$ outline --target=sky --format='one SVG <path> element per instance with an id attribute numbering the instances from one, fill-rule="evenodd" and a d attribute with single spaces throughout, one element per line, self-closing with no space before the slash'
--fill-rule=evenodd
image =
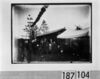
<path id="1" fill-rule="evenodd" d="M 64 27 L 68 30 L 72 30 L 76 28 L 77 24 L 78 25 L 82 28 L 92 27 L 91 26 L 91 6 L 89 5 L 49 5 L 49 6 L 43 15 L 40 19 L 37 24 L 39 28 L 41 24 L 44 19 L 47 23 L 49 28 L 49 31 L 56 30 Z M 34 22 L 41 9 L 44 6 L 42 5 L 15 5 L 12 10 L 13 22 L 13 32 L 14 37 L 18 38 L 22 36 L 22 35 L 26 35 L 26 34 L 22 29 L 26 28 L 25 27 L 26 24 L 27 26 L 27 16 L 30 14 L 33 19 L 33 23 Z"/>

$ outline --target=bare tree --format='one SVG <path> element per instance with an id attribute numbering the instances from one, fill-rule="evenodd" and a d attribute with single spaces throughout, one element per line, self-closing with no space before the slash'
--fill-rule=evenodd
<path id="1" fill-rule="evenodd" d="M 49 29 L 48 25 L 45 20 L 43 20 L 41 25 L 40 29 L 43 33 L 47 33 Z"/>

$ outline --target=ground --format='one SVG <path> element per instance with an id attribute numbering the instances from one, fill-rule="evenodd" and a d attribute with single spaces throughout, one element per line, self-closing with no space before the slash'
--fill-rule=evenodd
<path id="1" fill-rule="evenodd" d="M 34 62 L 72 62 L 70 63 L 75 62 L 90 62 L 92 61 L 91 56 L 92 55 L 90 47 L 90 38 L 88 37 L 81 37 L 83 38 L 71 39 L 58 39 L 49 41 L 45 40 L 40 41 L 42 40 L 40 40 L 35 42 L 31 42 L 30 40 L 22 39 L 18 39 L 16 44 L 17 46 L 17 50 L 18 54 L 17 59 L 18 59 L 17 63 L 21 62 L 25 62 L 29 63 Z"/>

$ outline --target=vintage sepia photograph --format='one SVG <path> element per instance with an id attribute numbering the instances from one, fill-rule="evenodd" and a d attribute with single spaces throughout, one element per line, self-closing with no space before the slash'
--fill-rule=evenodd
<path id="1" fill-rule="evenodd" d="M 92 63 L 92 3 L 12 3 L 11 6 L 11 63 L 14 64 L 25 64 L 44 63 L 88 63 Z"/>

